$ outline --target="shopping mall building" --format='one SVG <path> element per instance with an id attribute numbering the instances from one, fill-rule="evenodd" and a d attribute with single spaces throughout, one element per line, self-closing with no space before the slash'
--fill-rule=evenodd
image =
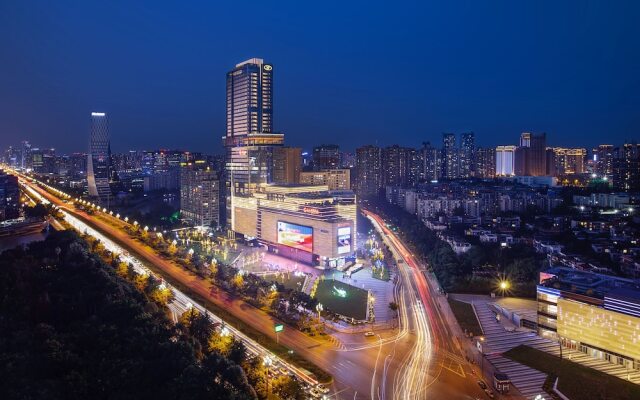
<path id="1" fill-rule="evenodd" d="M 537 288 L 538 318 L 538 332 L 541 336 L 560 341 L 562 346 L 577 350 L 596 358 L 603 359 L 630 369 L 640 369 L 640 281 L 627 279 L 562 267 L 554 267 L 540 273 L 540 280 Z"/>
<path id="2" fill-rule="evenodd" d="M 297 261 L 323 268 L 334 268 L 342 265 L 355 254 L 356 222 L 356 201 L 354 193 L 350 190 L 332 191 L 325 185 L 271 185 L 263 185 L 251 194 L 231 196 L 229 207 L 231 214 L 229 219 L 232 231 L 249 239 L 255 239 L 268 247 L 269 251 Z"/>

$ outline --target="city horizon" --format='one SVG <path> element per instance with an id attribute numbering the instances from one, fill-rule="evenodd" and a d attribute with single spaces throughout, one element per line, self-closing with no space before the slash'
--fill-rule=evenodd
<path id="1" fill-rule="evenodd" d="M 0 110 L 0 146 L 4 147 L 25 140 L 71 153 L 90 129 L 85 115 L 92 110 L 102 110 L 110 114 L 114 150 L 183 147 L 212 154 L 223 151 L 219 138 L 224 132 L 223 72 L 248 57 L 262 57 L 273 64 L 278 88 L 274 93 L 276 116 L 273 131 L 286 133 L 291 143 L 309 150 L 314 145 L 309 138 L 323 136 L 328 143 L 341 141 L 345 149 L 353 150 L 362 144 L 415 146 L 424 141 L 437 142 L 442 132 L 475 132 L 480 147 L 507 144 L 522 131 L 546 132 L 555 146 L 591 148 L 606 141 L 615 144 L 636 138 L 640 123 L 634 111 L 640 102 L 639 78 L 633 72 L 640 62 L 636 51 L 639 34 L 630 17 L 638 6 L 616 11 L 593 4 L 571 7 L 512 5 L 512 10 L 525 19 L 523 26 L 540 24 L 539 16 L 557 10 L 559 19 L 546 20 L 548 31 L 513 31 L 514 37 L 498 36 L 499 31 L 513 26 L 500 16 L 475 10 L 497 26 L 484 32 L 473 14 L 463 13 L 463 21 L 473 28 L 478 37 L 466 44 L 466 37 L 434 20 L 430 22 L 448 33 L 457 53 L 428 42 L 417 56 L 407 48 L 418 44 L 411 34 L 425 31 L 420 22 L 406 14 L 410 10 L 415 16 L 428 15 L 422 6 L 391 14 L 387 28 L 398 31 L 394 40 L 408 39 L 396 51 L 391 40 L 381 41 L 379 54 L 395 56 L 376 60 L 376 68 L 357 68 L 375 50 L 364 43 L 353 55 L 345 51 L 342 38 L 357 37 L 360 24 L 381 18 L 381 10 L 372 6 L 354 28 L 338 23 L 338 32 L 320 44 L 312 32 L 299 27 L 300 39 L 311 42 L 303 57 L 291 57 L 287 46 L 277 45 L 254 36 L 261 28 L 284 40 L 288 32 L 259 23 L 238 37 L 235 49 L 221 59 L 214 51 L 222 45 L 212 40 L 210 55 L 201 60 L 191 48 L 202 43 L 188 29 L 171 38 L 152 25 L 154 20 L 164 20 L 168 11 L 161 8 L 141 19 L 146 10 L 125 18 L 118 7 L 109 10 L 87 4 L 75 11 L 43 8 L 27 12 L 22 4 L 6 5 L 4 15 L 14 16 L 2 26 L 20 35 L 5 35 L 5 53 L 15 55 L 1 76 L 13 76 L 11 81 L 4 82 L 3 101 L 7 106 Z M 136 45 L 145 44 L 149 33 L 156 33 L 173 45 L 179 59 L 165 66 L 155 63 L 156 72 L 126 38 L 125 34 L 136 38 Z M 57 57 L 50 57 L 55 74 L 45 75 L 37 55 L 38 47 L 31 43 L 40 39 L 51 31 L 50 48 L 79 63 L 72 67 Z M 128 29 L 107 39 L 100 38 L 100 26 L 110 23 L 143 25 L 145 34 Z M 185 16 L 196 21 L 192 28 L 213 36 L 223 28 L 205 27 L 195 14 L 206 10 L 184 9 Z M 100 24 L 84 30 L 77 17 L 97 8 L 104 12 L 93 15 Z M 150 60 L 159 61 L 167 49 L 150 42 L 144 53 Z M 103 59 L 98 46 L 90 46 L 92 62 L 81 56 L 84 49 L 98 38 L 107 52 Z M 394 70 L 425 69 L 411 85 L 406 74 L 393 74 Z M 311 57 L 314 49 L 327 54 L 331 45 L 340 57 Z M 125 69 L 124 57 L 128 57 L 146 72 Z M 40 22 L 31 33 L 21 31 L 20 24 L 27 27 L 31 17 Z M 55 29 L 54 17 L 67 23 L 63 29 Z M 616 69 L 615 75 L 602 72 L 611 62 Z M 55 88 L 56 101 L 47 103 L 51 88 Z M 439 12 L 453 15 L 454 11 L 442 5 Z M 279 7 L 264 12 L 277 16 Z M 425 37 L 439 37 L 429 29 Z M 379 74 L 389 76 L 380 85 Z M 187 19 L 174 21 L 181 28 Z M 38 80 L 28 80 L 29 74 L 36 74 Z M 345 13 L 359 9 L 353 4 Z M 616 43 L 608 49 L 603 43 Z"/>
<path id="2" fill-rule="evenodd" d="M 640 5 L 571 0 L 565 3 L 441 4 L 308 3 L 81 3 L 71 6 L 39 0 L 0 3 L 0 53 L 9 55 L 0 68 L 0 304 L 0 398 L 37 399 L 383 400 L 604 400 L 640 400 L 640 83 Z"/>

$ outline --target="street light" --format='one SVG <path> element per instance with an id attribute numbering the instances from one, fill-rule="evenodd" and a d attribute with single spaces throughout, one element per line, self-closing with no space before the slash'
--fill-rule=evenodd
<path id="1" fill-rule="evenodd" d="M 319 302 L 316 306 L 316 309 L 318 313 L 318 321 L 320 324 L 321 312 L 322 310 L 323 312 L 323 305 L 320 303 Z"/>
<path id="2" fill-rule="evenodd" d="M 267 355 L 268 356 L 264 356 L 263 360 L 263 364 L 266 368 L 267 372 L 266 373 L 267 395 L 267 398 L 269 398 L 270 391 L 269 386 L 269 369 L 273 362 L 272 358 Z"/>
<path id="3" fill-rule="evenodd" d="M 504 280 L 503 280 L 499 283 L 499 287 L 502 293 L 503 298 L 504 296 L 506 291 L 509 289 L 510 285 L 508 281 Z"/>

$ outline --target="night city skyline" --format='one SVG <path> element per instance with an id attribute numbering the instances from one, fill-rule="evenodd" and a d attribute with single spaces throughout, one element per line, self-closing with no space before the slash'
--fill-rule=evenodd
<path id="1" fill-rule="evenodd" d="M 248 15 L 242 29 L 235 29 L 229 15 L 238 11 L 231 6 L 195 5 L 176 10 L 166 5 L 158 7 L 82 4 L 72 9 L 41 3 L 36 6 L 19 3 L 0 5 L 1 53 L 13 55 L 0 68 L 0 103 L 0 146 L 16 145 L 23 140 L 64 153 L 84 150 L 90 124 L 86 116 L 93 110 L 109 113 L 113 152 L 135 149 L 178 148 L 209 153 L 223 153 L 220 137 L 224 134 L 224 72 L 243 59 L 260 56 L 274 65 L 274 89 L 275 131 L 286 133 L 289 143 L 308 149 L 322 141 L 339 143 L 346 151 L 365 144 L 418 146 L 423 140 L 439 144 L 442 132 L 475 132 L 477 145 L 515 144 L 521 131 L 547 132 L 549 145 L 592 147 L 604 142 L 616 145 L 636 138 L 640 92 L 638 41 L 640 29 L 632 24 L 639 7 L 633 3 L 614 9 L 588 1 L 561 5 L 514 5 L 506 3 L 490 10 L 467 7 L 409 5 L 392 10 L 355 4 L 311 10 L 303 8 L 284 11 L 284 5 L 254 5 L 260 12 Z"/>
<path id="2" fill-rule="evenodd" d="M 61 2 L 26 0 L 0 2 L 0 289 L 0 399 L 315 400 L 640 400 L 640 51 L 640 1 L 430 2 L 205 2 Z"/>

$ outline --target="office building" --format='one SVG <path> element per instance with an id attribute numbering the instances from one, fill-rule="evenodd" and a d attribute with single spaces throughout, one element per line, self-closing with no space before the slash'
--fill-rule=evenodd
<path id="1" fill-rule="evenodd" d="M 89 146 L 87 158 L 87 184 L 89 196 L 96 198 L 101 202 L 108 203 L 112 196 L 110 187 L 111 169 L 111 159 L 110 142 L 107 117 L 105 113 L 99 112 L 91 112 L 91 128 Z"/>
<path id="2" fill-rule="evenodd" d="M 217 227 L 220 225 L 220 183 L 217 172 L 211 169 L 203 159 L 197 161 L 185 163 L 180 169 L 180 204 L 181 217 L 190 223 L 198 226 Z"/>
<path id="3" fill-rule="evenodd" d="M 456 137 L 454 133 L 443 133 L 442 165 L 442 177 L 448 179 L 455 179 L 459 177 L 459 150 L 456 146 Z"/>
<path id="4" fill-rule="evenodd" d="M 250 196 L 233 197 L 233 213 L 231 217 L 233 230 L 247 238 L 254 238 L 268 247 L 269 251 L 300 262 L 324 268 L 331 268 L 343 265 L 348 257 L 352 257 L 355 253 L 356 203 L 354 194 L 350 191 L 330 191 L 327 186 L 283 185 L 266 185 L 261 187 Z"/>
<path id="5" fill-rule="evenodd" d="M 468 178 L 474 176 L 475 147 L 474 134 L 473 132 L 461 133 L 461 140 L 459 156 L 460 159 L 459 164 L 459 176 L 462 178 Z"/>
<path id="6" fill-rule="evenodd" d="M 22 141 L 21 144 L 21 167 L 23 170 L 26 169 L 31 169 L 31 144 L 27 141 Z"/>
<path id="7" fill-rule="evenodd" d="M 327 186 L 329 190 L 351 190 L 350 175 L 350 169 L 330 169 L 332 170 L 303 172 L 300 175 L 300 183 L 304 185 L 322 185 Z"/>
<path id="8" fill-rule="evenodd" d="M 368 145 L 356 149 L 356 180 L 355 185 L 357 197 L 366 198 L 377 197 L 379 190 L 383 187 L 382 170 L 382 152 L 380 148 L 376 146 Z"/>
<path id="9" fill-rule="evenodd" d="M 284 142 L 284 135 L 273 132 L 273 90 L 272 86 L 273 66 L 256 57 L 238 64 L 227 75 L 226 120 L 226 134 L 223 140 L 226 150 L 226 191 L 227 223 L 230 223 L 232 196 L 248 196 L 260 187 L 273 181 L 273 148 L 282 146 Z"/>
<path id="10" fill-rule="evenodd" d="M 273 149 L 273 182 L 277 184 L 295 184 L 300 182 L 300 177 L 302 166 L 301 148 L 291 147 L 278 147 Z"/>
<path id="11" fill-rule="evenodd" d="M 562 267 L 554 267 L 540 273 L 539 283 L 537 287 L 538 317 L 538 332 L 540 336 L 546 337 L 560 342 L 563 347 L 576 350 L 596 358 L 608 361 L 613 364 L 625 366 L 629 369 L 640 369 L 640 290 L 637 281 Z"/>
<path id="12" fill-rule="evenodd" d="M 272 88 L 273 66 L 258 58 L 253 58 L 238 64 L 227 74 L 226 87 L 226 116 L 227 120 L 226 137 L 230 138 L 257 133 L 273 133 L 273 93 Z"/>
<path id="13" fill-rule="evenodd" d="M 315 171 L 319 171 L 323 170 L 340 168 L 341 162 L 340 157 L 341 155 L 340 150 L 338 145 L 328 144 L 322 144 L 324 145 L 317 146 L 313 148 L 313 167 Z"/>
<path id="14" fill-rule="evenodd" d="M 515 175 L 514 163 L 517 146 L 497 146 L 495 151 L 496 157 L 496 171 L 495 173 L 496 177 L 507 177 Z"/>
<path id="15" fill-rule="evenodd" d="M 477 148 L 475 152 L 475 167 L 474 176 L 481 178 L 494 178 L 496 175 L 496 148 L 491 147 L 489 148 Z"/>

